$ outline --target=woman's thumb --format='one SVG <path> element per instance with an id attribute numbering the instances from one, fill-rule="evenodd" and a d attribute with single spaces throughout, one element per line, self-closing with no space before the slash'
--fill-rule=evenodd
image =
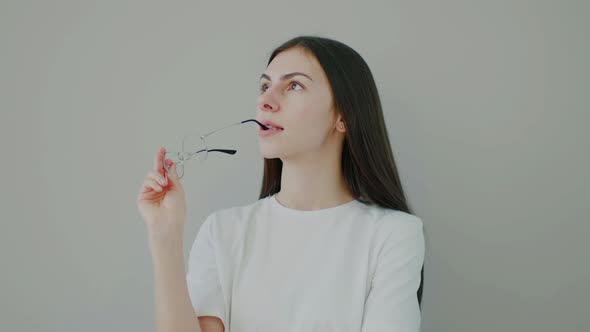
<path id="1" fill-rule="evenodd" d="M 174 162 L 170 161 L 167 162 L 168 174 L 169 176 L 172 181 L 177 182 L 178 182 L 179 178 L 178 177 L 176 165 Z"/>

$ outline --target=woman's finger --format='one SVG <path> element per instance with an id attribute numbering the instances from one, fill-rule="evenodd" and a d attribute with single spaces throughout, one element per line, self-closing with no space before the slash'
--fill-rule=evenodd
<path id="1" fill-rule="evenodd" d="M 158 173 L 158 174 L 162 174 L 163 172 L 163 158 L 166 152 L 166 150 L 164 147 L 160 147 L 160 148 L 156 154 L 156 155 L 154 163 L 154 171 Z"/>
<path id="2" fill-rule="evenodd" d="M 172 181 L 176 183 L 177 182 L 179 181 L 176 165 L 172 160 L 168 159 L 165 160 L 167 167 L 168 165 L 169 170 L 167 173 Z"/>
<path id="3" fill-rule="evenodd" d="M 162 187 L 153 179 L 151 178 L 149 178 L 145 180 L 143 185 L 144 187 L 144 192 L 149 191 L 147 190 L 151 189 L 155 191 L 160 192 L 162 191 Z"/>
<path id="4" fill-rule="evenodd" d="M 153 172 L 155 171 L 150 171 L 147 177 L 155 180 L 158 184 L 162 186 L 166 186 L 168 183 L 168 182 L 166 174 L 165 172 L 164 175 L 157 173 Z"/>

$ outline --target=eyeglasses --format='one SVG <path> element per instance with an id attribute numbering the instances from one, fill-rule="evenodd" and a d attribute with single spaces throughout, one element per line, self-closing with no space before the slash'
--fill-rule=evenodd
<path id="1" fill-rule="evenodd" d="M 167 172 L 169 172 L 169 168 L 164 161 L 168 159 L 172 160 L 176 166 L 177 173 L 179 178 L 182 178 L 184 174 L 184 163 L 190 160 L 194 160 L 200 163 L 204 162 L 207 158 L 209 152 L 218 152 L 226 154 L 233 155 L 238 151 L 234 149 L 213 149 L 209 147 L 205 139 L 208 136 L 223 129 L 248 122 L 254 122 L 260 126 L 264 130 L 270 129 L 255 119 L 246 119 L 248 120 L 241 121 L 237 123 L 231 124 L 202 135 L 198 135 L 197 133 L 186 133 L 183 138 L 180 152 L 173 152 L 175 151 L 166 152 L 163 158 L 163 164 Z"/>

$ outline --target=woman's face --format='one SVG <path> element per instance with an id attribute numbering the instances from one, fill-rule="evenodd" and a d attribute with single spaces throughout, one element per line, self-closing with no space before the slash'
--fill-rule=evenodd
<path id="1" fill-rule="evenodd" d="M 334 144 L 335 128 L 337 117 L 333 107 L 333 98 L 328 80 L 320 65 L 311 53 L 307 53 L 305 49 L 296 47 L 279 53 L 267 67 L 260 80 L 260 93 L 256 118 L 260 121 L 269 120 L 285 129 L 270 136 L 258 136 L 259 146 L 262 157 L 270 159 L 275 158 L 288 159 L 310 151 L 321 152 L 322 149 L 330 149 L 329 145 Z"/>

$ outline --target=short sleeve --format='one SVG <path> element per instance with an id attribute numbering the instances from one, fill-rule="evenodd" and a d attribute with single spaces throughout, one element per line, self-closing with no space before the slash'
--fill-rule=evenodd
<path id="1" fill-rule="evenodd" d="M 214 216 L 210 214 L 203 223 L 199 229 L 190 251 L 188 262 L 188 269 L 186 277 L 189 294 L 193 307 L 197 316 L 215 316 L 220 318 L 227 330 L 226 312 L 220 277 L 214 245 L 211 234 L 211 226 Z"/>
<path id="2" fill-rule="evenodd" d="M 408 214 L 409 218 L 404 218 L 395 221 L 395 227 L 387 237 L 378 255 L 376 268 L 372 280 L 371 287 L 367 296 L 363 317 L 362 332 L 416 332 L 420 331 L 421 313 L 417 297 L 417 293 L 421 280 L 421 270 L 424 262 L 425 246 L 423 231 L 423 225 L 421 219 L 413 215 Z"/>

